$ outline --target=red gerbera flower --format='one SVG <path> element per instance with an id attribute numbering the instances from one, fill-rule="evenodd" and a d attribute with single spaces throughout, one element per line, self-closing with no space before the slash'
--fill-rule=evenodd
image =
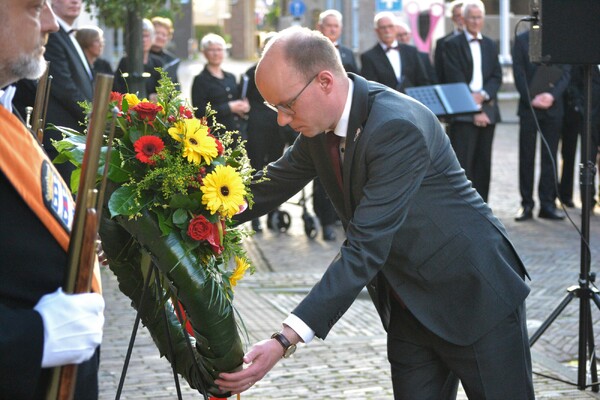
<path id="1" fill-rule="evenodd" d="M 134 149 L 136 152 L 136 158 L 140 161 L 147 164 L 151 165 L 155 165 L 155 161 L 151 158 L 155 155 L 161 153 L 164 148 L 164 142 L 158 137 L 150 135 L 139 137 L 139 139 L 134 143 Z"/>
<path id="2" fill-rule="evenodd" d="M 223 145 L 221 142 L 221 141 L 211 134 L 207 134 L 214 139 L 217 146 L 218 155 L 220 156 L 223 155 L 224 149 Z"/>

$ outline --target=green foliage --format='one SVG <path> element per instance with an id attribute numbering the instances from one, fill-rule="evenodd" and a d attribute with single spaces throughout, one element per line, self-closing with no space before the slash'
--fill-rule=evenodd
<path id="1" fill-rule="evenodd" d="M 143 17 L 152 17 L 158 15 L 173 18 L 174 14 L 180 11 L 181 0 L 84 0 L 86 11 L 92 13 L 95 11 L 98 18 L 110 27 L 117 28 L 124 28 L 128 10 L 134 12 Z M 169 3 L 169 10 L 165 7 Z"/>

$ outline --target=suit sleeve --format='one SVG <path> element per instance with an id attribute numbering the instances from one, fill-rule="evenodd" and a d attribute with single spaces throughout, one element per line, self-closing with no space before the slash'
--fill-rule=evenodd
<path id="1" fill-rule="evenodd" d="M 513 72 L 515 85 L 522 99 L 523 98 L 527 98 L 527 86 L 526 67 L 528 60 L 528 56 L 525 52 L 524 44 L 521 34 L 515 40 L 513 47 L 512 55 L 513 61 Z"/>
<path id="2" fill-rule="evenodd" d="M 83 119 L 83 114 L 78 102 L 89 100 L 79 88 L 74 80 L 72 76 L 72 70 L 66 50 L 58 38 L 50 38 L 46 45 L 45 59 L 50 62 L 49 70 L 53 78 L 51 89 L 52 97 L 61 104 L 74 118 L 79 120 Z"/>
<path id="3" fill-rule="evenodd" d="M 315 331 L 317 337 L 324 339 L 332 327 L 347 310 L 364 287 L 371 281 L 387 262 L 395 236 L 402 226 L 411 205 L 411 201 L 421 184 L 430 163 L 427 147 L 420 129 L 409 121 L 393 120 L 378 129 L 367 144 L 364 166 L 368 178 L 363 190 L 363 196 L 350 221 L 346 234 L 347 239 L 342 246 L 338 255 L 330 265 L 321 279 L 293 312 Z"/>
<path id="4" fill-rule="evenodd" d="M 41 316 L 33 310 L 15 310 L 0 304 L 0 355 L 0 397 L 8 399 L 24 399 L 32 398 L 40 377 L 44 334 Z"/>
<path id="5" fill-rule="evenodd" d="M 497 99 L 497 94 L 502 84 L 502 69 L 499 60 L 497 47 L 494 42 L 487 38 L 486 42 L 488 43 L 487 50 L 487 54 L 488 62 L 491 63 L 492 69 L 490 74 L 486 76 L 485 74 L 483 77 L 483 89 L 487 92 L 491 99 Z M 482 48 L 482 58 L 484 57 Z M 482 60 L 482 64 L 486 61 Z M 467 84 L 469 83 L 467 80 Z"/>

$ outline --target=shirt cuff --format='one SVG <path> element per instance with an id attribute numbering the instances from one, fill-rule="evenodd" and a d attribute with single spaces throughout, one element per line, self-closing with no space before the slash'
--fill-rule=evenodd
<path id="1" fill-rule="evenodd" d="M 283 324 L 287 325 L 299 335 L 302 339 L 305 344 L 309 343 L 315 337 L 315 333 L 307 324 L 294 314 L 290 314 L 284 321 Z"/>

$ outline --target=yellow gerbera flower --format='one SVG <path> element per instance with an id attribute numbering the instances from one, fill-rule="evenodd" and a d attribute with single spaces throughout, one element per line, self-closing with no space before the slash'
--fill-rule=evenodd
<path id="1" fill-rule="evenodd" d="M 124 95 L 124 99 L 126 100 L 129 107 L 130 108 L 135 106 L 141 102 L 139 98 L 134 94 L 130 93 L 128 93 Z"/>
<path id="2" fill-rule="evenodd" d="M 202 124 L 200 120 L 195 118 L 191 119 L 185 119 L 183 122 L 183 157 L 187 157 L 188 161 L 196 164 L 200 164 L 203 158 L 206 164 L 210 164 L 214 158 L 218 157 L 218 151 L 216 142 L 214 138 L 208 135 L 208 127 Z"/>
<path id="3" fill-rule="evenodd" d="M 168 132 L 171 137 L 175 140 L 179 142 L 182 142 L 182 137 L 184 136 L 185 130 L 185 125 L 184 121 L 176 121 L 173 126 L 168 129 Z"/>
<path id="4" fill-rule="evenodd" d="M 230 284 L 232 288 L 236 286 L 238 281 L 241 280 L 250 266 L 245 258 L 242 258 L 235 256 L 236 267 L 229 279 Z"/>
<path id="5" fill-rule="evenodd" d="M 244 196 L 246 193 L 242 179 L 236 170 L 230 166 L 218 165 L 214 171 L 204 177 L 201 189 L 203 193 L 202 202 L 212 214 L 218 212 L 225 217 L 230 218 L 240 210 L 240 206 L 244 204 Z"/>

